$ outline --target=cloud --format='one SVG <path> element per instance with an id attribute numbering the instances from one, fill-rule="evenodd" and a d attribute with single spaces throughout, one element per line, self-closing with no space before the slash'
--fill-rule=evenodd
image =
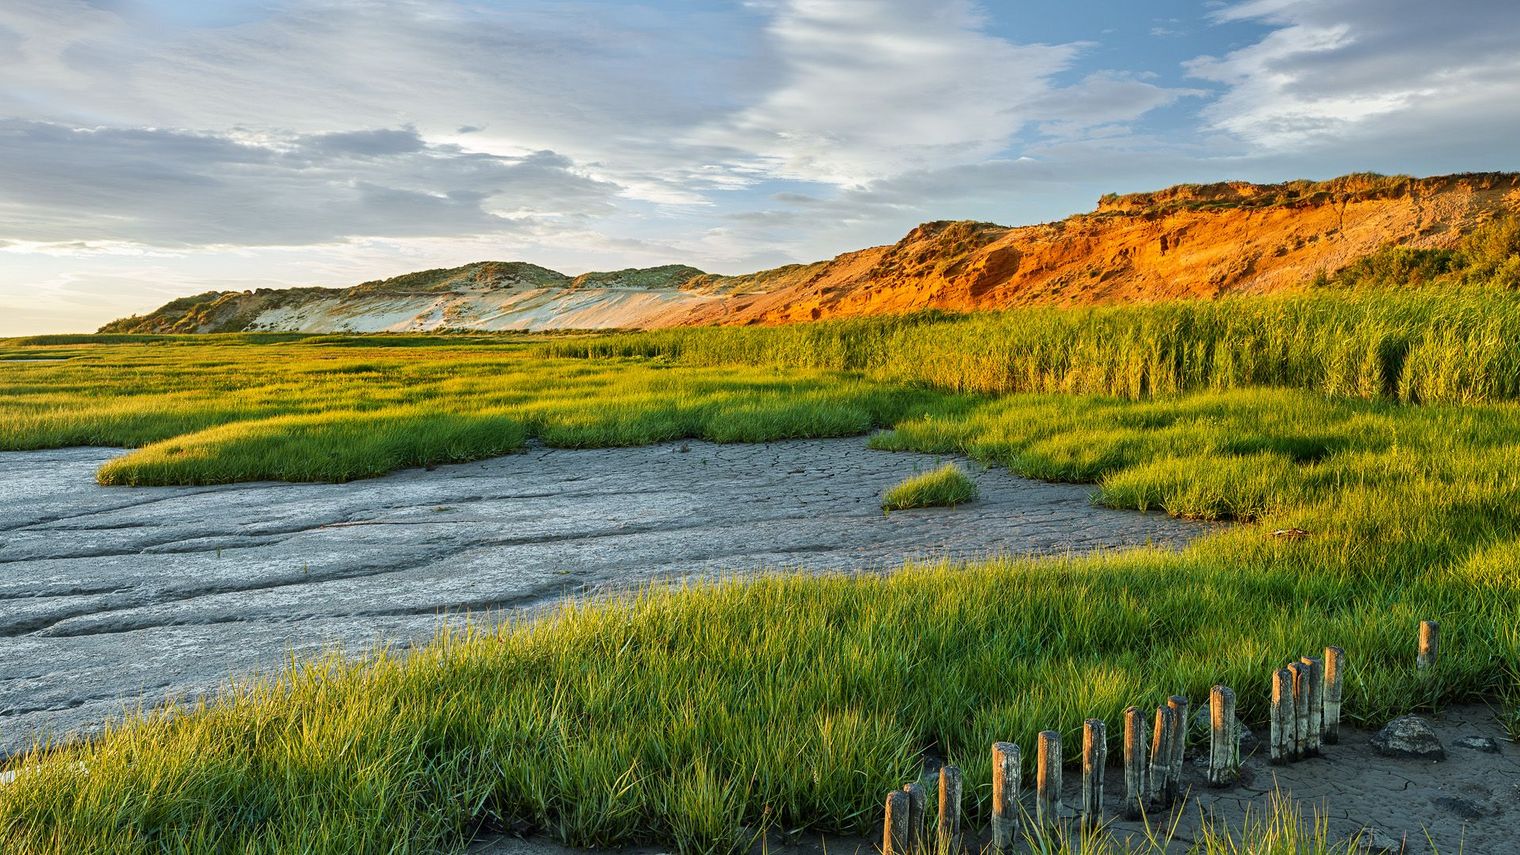
<path id="1" fill-rule="evenodd" d="M 165 129 L 75 128 L 37 121 L 7 120 L 0 123 L 0 239 L 34 242 L 134 242 L 156 246 L 317 244 L 364 236 L 412 237 L 512 232 L 528 221 L 574 221 L 608 214 L 619 187 L 575 173 L 569 159 L 548 150 L 510 157 L 468 152 L 455 146 L 428 144 L 412 129 L 384 129 L 310 135 L 202 133 Z"/>
<path id="2" fill-rule="evenodd" d="M 997 152 L 1027 123 L 1040 117 L 1029 108 L 1052 89 L 1050 78 L 1071 66 L 1080 48 L 1076 45 L 1020 45 L 985 34 L 977 7 L 965 0 L 950 0 L 930 6 L 911 0 L 787 0 L 763 6 L 773 14 L 764 32 L 780 72 L 780 84 L 754 104 L 710 122 L 689 136 L 694 141 L 733 149 L 744 163 L 776 177 L 852 186 L 938 162 L 970 162 Z"/>
<path id="3" fill-rule="evenodd" d="M 1520 55 L 1513 47 L 1520 38 L 1520 6 L 1508 0 L 1455 0 L 1443 4 L 1414 0 L 1253 0 L 1220 8 L 1213 15 L 1219 23 L 1256 22 L 1272 28 L 1261 40 L 1220 57 L 1199 57 L 1187 66 L 1195 77 L 1223 84 L 1228 88 L 1203 114 L 1209 124 L 1263 149 L 1343 145 L 1353 142 L 1374 142 L 1400 152 L 1438 152 L 1447 145 L 1468 146 L 1476 139 L 1492 141 L 1495 134 L 1520 129 Z"/>

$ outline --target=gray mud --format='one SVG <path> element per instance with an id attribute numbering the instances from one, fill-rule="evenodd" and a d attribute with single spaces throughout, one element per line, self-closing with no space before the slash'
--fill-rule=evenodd
<path id="1" fill-rule="evenodd" d="M 1077 552 L 1148 544 L 1179 546 L 1206 528 L 1166 517 L 1092 507 L 1090 487 L 1040 483 L 967 464 L 983 496 L 965 507 L 881 514 L 879 496 L 894 482 L 948 458 L 870 451 L 862 438 L 753 445 L 673 444 L 630 449 L 530 451 L 524 454 L 338 485 L 263 483 L 193 488 L 101 488 L 93 471 L 121 449 L 85 448 L 0 454 L 0 753 L 17 750 L 42 733 L 87 732 L 125 706 L 213 690 L 228 678 L 279 669 L 291 654 L 310 654 L 335 645 L 357 653 L 379 642 L 403 645 L 431 637 L 442 621 L 532 608 L 569 595 L 595 594 L 658 579 L 747 573 L 770 567 L 849 572 L 891 568 L 907 559 Z"/>

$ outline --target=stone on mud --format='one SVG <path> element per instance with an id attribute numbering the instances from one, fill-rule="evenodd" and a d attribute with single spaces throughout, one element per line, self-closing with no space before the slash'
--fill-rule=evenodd
<path id="1" fill-rule="evenodd" d="M 1445 749 L 1429 723 L 1419 716 L 1406 715 L 1389 722 L 1371 741 L 1375 751 L 1385 756 L 1440 761 L 1446 758 Z"/>
<path id="2" fill-rule="evenodd" d="M 1499 743 L 1494 739 L 1489 737 L 1467 736 L 1454 741 L 1454 746 L 1486 753 L 1500 753 Z"/>

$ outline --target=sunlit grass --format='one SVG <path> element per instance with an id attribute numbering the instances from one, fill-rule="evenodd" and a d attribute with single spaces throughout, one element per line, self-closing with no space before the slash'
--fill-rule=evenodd
<path id="1" fill-rule="evenodd" d="M 1461 700 L 1501 698 L 1512 717 L 1520 692 L 1520 406 L 1511 403 L 1411 404 L 1296 388 L 1205 389 L 1150 398 L 1059 394 L 963 395 L 822 367 L 700 366 L 666 358 L 566 359 L 514 343 L 390 347 L 302 342 L 257 345 L 215 339 L 197 344 L 51 345 L 4 351 L 69 353 L 68 363 L 0 364 L 0 445 L 26 449 L 82 442 L 144 446 L 101 470 L 102 480 L 125 483 L 347 478 L 512 450 L 532 441 L 587 448 L 695 437 L 732 441 L 866 433 L 876 448 L 960 454 L 1034 478 L 1094 483 L 1099 503 L 1229 521 L 1181 553 L 1147 550 L 1091 557 L 917 567 L 878 577 L 780 577 L 648 591 L 625 601 L 568 606 L 542 620 L 445 638 L 408 656 L 305 664 L 280 684 L 258 683 L 207 707 L 136 721 L 98 740 L 11 758 L 7 768 L 31 770 L 0 791 L 0 842 L 15 852 L 212 851 L 401 852 L 456 848 L 480 826 L 534 829 L 576 845 L 661 844 L 690 853 L 732 851 L 759 828 L 864 833 L 878 830 L 881 792 L 912 778 L 926 746 L 966 769 L 968 811 L 981 822 L 990 796 L 987 745 L 1054 727 L 1074 741 L 1083 718 L 1103 717 L 1116 734 L 1122 708 L 1180 691 L 1198 700 L 1218 681 L 1234 686 L 1247 719 L 1264 718 L 1267 673 L 1282 661 L 1338 643 L 1350 654 L 1346 713 L 1361 724 Z M 1446 647 L 1437 672 L 1413 669 L 1414 631 L 1420 619 L 1442 620 Z M 1324 851 L 1309 832 L 1269 831 L 1283 845 L 1241 852 Z M 1309 532 L 1302 540 L 1271 536 L 1287 527 Z"/>
<path id="2" fill-rule="evenodd" d="M 1025 392 L 1092 394 L 1134 399 L 1193 391 L 1234 389 L 1268 385 L 1307 389 L 1339 396 L 1430 402 L 1498 401 L 1520 396 L 1520 294 L 1503 288 L 1452 287 L 1385 290 L 1311 291 L 1305 294 L 1079 308 L 1032 307 L 957 316 L 934 313 L 769 327 L 679 329 L 636 334 L 561 339 L 543 346 L 543 353 L 578 357 L 653 356 L 692 365 L 747 364 L 855 370 L 880 380 L 921 384 L 947 390 L 998 394 Z"/>
<path id="3" fill-rule="evenodd" d="M 957 464 L 951 463 L 934 470 L 905 479 L 888 490 L 883 497 L 882 506 L 884 511 L 902 510 L 914 508 L 943 507 L 959 505 L 974 500 L 977 495 L 977 487 Z"/>

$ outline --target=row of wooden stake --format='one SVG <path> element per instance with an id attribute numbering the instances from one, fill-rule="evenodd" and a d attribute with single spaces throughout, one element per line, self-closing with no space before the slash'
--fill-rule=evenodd
<path id="1" fill-rule="evenodd" d="M 1270 761 L 1278 765 L 1320 753 L 1320 745 L 1338 742 L 1346 654 L 1341 647 L 1326 647 L 1322 658 L 1305 657 L 1272 674 Z M 1137 818 L 1146 807 L 1167 808 L 1179 797 L 1187 738 L 1189 701 L 1176 694 L 1156 709 L 1153 729 L 1137 706 L 1124 709 L 1123 760 L 1127 818 Z M 992 745 L 992 843 L 997 852 L 1007 852 L 1015 843 L 1020 813 L 1021 752 L 1017 743 L 997 742 Z M 882 850 L 885 855 L 926 852 L 927 793 L 922 783 L 912 783 L 887 795 Z M 1209 702 L 1211 738 L 1207 779 L 1212 786 L 1227 786 L 1239 779 L 1240 741 L 1234 691 L 1220 684 L 1211 690 Z M 1037 735 L 1035 823 L 1043 828 L 1055 825 L 1061 820 L 1062 735 L 1049 729 Z M 1107 753 L 1106 724 L 1100 719 L 1087 719 L 1083 728 L 1081 816 L 1084 822 L 1100 824 L 1103 814 L 1103 784 Z M 939 771 L 937 841 L 954 852 L 960 850 L 962 773 L 957 766 L 944 766 Z M 1435 666 L 1440 626 L 1427 620 L 1420 627 L 1419 669 Z"/>

